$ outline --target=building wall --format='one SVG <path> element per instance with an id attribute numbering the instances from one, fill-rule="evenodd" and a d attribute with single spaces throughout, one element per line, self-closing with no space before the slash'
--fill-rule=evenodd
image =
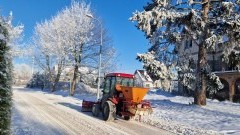
<path id="1" fill-rule="evenodd" d="M 151 81 L 147 81 L 143 80 L 141 76 L 140 77 L 140 73 L 137 72 L 139 71 L 135 72 L 134 77 L 135 79 L 134 80 L 135 86 L 139 87 L 143 87 L 152 88 L 153 86 L 153 82 Z"/>
<path id="2" fill-rule="evenodd" d="M 225 80 L 228 84 L 225 89 L 219 90 L 218 94 L 217 92 L 216 95 L 217 96 L 223 96 L 225 99 L 230 99 L 228 100 L 232 101 L 236 100 L 240 102 L 240 87 L 239 83 L 240 77 L 240 72 L 234 68 L 229 65 L 228 65 L 224 62 L 222 62 L 222 58 L 221 58 L 223 47 L 219 46 L 214 50 L 216 51 L 208 51 L 207 54 L 207 61 L 212 70 L 212 72 L 215 72 L 220 78 Z M 188 42 L 185 40 L 183 40 L 178 52 L 180 57 L 180 61 L 190 57 L 192 57 L 195 62 L 197 62 L 198 54 L 198 47 L 193 41 L 191 45 L 192 46 L 190 46 L 186 44 Z M 187 90 L 184 86 L 179 83 L 178 87 L 178 91 L 187 93 L 188 95 L 192 95 L 191 91 Z M 189 38 L 184 38 L 187 39 Z M 227 98 L 224 97 L 229 97 Z"/>
<path id="3" fill-rule="evenodd" d="M 221 59 L 222 51 L 222 47 L 220 46 L 216 48 L 215 51 L 208 51 L 207 54 L 207 59 L 208 63 L 212 70 L 213 71 L 224 71 L 229 69 L 226 63 L 222 62 L 222 57 Z M 182 41 L 182 45 L 180 46 L 179 47 L 178 53 L 180 57 L 180 61 L 190 57 L 193 58 L 193 59 L 196 63 L 198 59 L 198 47 L 196 43 L 192 41 L 191 45 L 189 45 L 189 43 L 190 41 L 185 40 L 187 39 L 190 40 L 187 37 L 186 39 Z"/>
<path id="4" fill-rule="evenodd" d="M 143 87 L 150 88 L 154 87 L 153 86 L 153 83 L 151 82 L 143 82 Z"/>

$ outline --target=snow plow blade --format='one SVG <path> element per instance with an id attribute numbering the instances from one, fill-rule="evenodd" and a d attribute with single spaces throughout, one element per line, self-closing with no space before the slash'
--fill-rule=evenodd
<path id="1" fill-rule="evenodd" d="M 81 111 L 84 112 L 91 112 L 92 110 L 92 108 L 95 103 L 96 102 L 83 100 L 82 104 L 82 108 Z"/>

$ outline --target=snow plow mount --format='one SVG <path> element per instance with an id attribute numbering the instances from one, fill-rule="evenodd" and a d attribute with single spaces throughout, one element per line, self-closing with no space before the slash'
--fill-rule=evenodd
<path id="1" fill-rule="evenodd" d="M 128 112 L 132 115 L 131 116 L 139 115 L 141 116 L 145 115 L 149 115 L 152 114 L 153 111 L 149 101 L 143 100 L 139 103 L 137 103 L 130 101 L 124 101 L 123 105 L 124 110 L 122 110 L 121 114 L 123 115 L 127 114 L 124 112 Z"/>
<path id="2" fill-rule="evenodd" d="M 93 105 L 99 103 L 97 102 L 89 101 L 83 100 L 82 103 L 82 107 L 81 111 L 84 112 L 91 112 L 92 110 Z"/>

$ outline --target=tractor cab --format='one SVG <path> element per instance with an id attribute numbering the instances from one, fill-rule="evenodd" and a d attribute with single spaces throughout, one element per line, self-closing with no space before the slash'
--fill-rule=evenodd
<path id="1" fill-rule="evenodd" d="M 104 96 L 106 93 L 107 95 L 112 96 L 117 93 L 116 88 L 116 84 L 118 84 L 122 86 L 124 86 L 133 87 L 134 85 L 134 76 L 130 74 L 120 73 L 111 73 L 107 75 L 106 75 L 104 83 L 104 86 L 102 91 Z"/>
<path id="2" fill-rule="evenodd" d="M 134 76 L 130 74 L 120 73 L 110 73 L 105 76 L 104 86 L 102 91 L 103 93 L 101 100 L 101 106 L 102 108 L 106 100 L 107 101 L 110 97 L 111 99 L 115 96 L 119 96 L 120 93 L 116 90 L 116 85 L 118 84 L 122 86 L 124 86 L 133 87 L 134 85 Z"/>

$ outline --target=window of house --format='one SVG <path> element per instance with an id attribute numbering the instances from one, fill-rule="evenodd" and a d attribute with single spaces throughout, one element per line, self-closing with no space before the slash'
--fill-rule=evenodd
<path id="1" fill-rule="evenodd" d="M 185 43 L 185 49 L 188 49 L 192 47 L 192 40 L 186 40 Z"/>

